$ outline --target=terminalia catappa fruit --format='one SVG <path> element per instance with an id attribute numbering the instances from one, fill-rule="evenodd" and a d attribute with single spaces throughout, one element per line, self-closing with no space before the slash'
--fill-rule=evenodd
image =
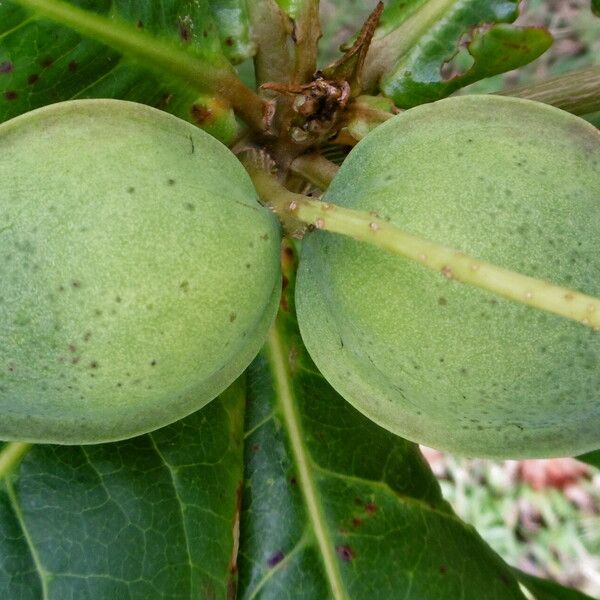
<path id="1" fill-rule="evenodd" d="M 262 206 L 243 167 L 225 146 L 190 124 L 155 109 L 122 101 L 94 100 L 57 104 L 26 114 L 0 126 L 0 258 L 2 269 L 0 304 L 0 439 L 65 443 L 92 443 L 129 437 L 177 420 L 213 399 L 242 372 L 260 348 L 277 309 L 280 289 L 280 232 L 276 218 Z"/>
<path id="2" fill-rule="evenodd" d="M 370 245 L 323 231 L 310 232 L 304 245 L 296 295 L 301 332 L 315 363 L 336 389 L 358 409 L 384 427 L 408 439 L 462 454 L 493 457 L 571 456 L 597 447 L 600 441 L 600 333 L 588 327 L 452 280 L 451 270 L 443 275 Z M 529 101 L 489 96 L 472 96 L 449 99 L 409 110 L 377 128 L 351 152 L 323 199 L 331 203 L 372 212 L 408 231 L 508 269 L 596 296 L 600 295 L 600 135 L 590 123 L 557 109 Z"/>

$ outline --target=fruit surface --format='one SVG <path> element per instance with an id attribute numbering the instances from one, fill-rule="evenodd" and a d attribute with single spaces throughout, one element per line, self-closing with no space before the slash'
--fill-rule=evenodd
<path id="1" fill-rule="evenodd" d="M 304 245 L 296 297 L 301 331 L 310 353 L 325 377 L 357 408 L 385 428 L 414 441 L 462 454 L 495 457 L 571 456 L 600 446 L 600 333 L 578 323 L 531 308 L 457 282 L 403 258 L 363 243 L 322 231 L 313 232 Z M 600 297 L 600 137 L 594 128 L 577 117 L 538 103 L 507 98 L 470 96 L 451 99 L 413 109 L 383 124 L 352 151 L 326 194 L 326 201 L 373 212 L 413 233 L 515 271 Z"/>
<path id="2" fill-rule="evenodd" d="M 232 153 L 209 135 L 172 116 L 141 105 L 118 101 L 93 100 L 55 104 L 0 125 L 0 261 L 2 268 L 0 302 L 0 439 L 64 443 L 91 443 L 129 437 L 172 422 L 197 409 L 216 396 L 240 374 L 260 348 L 277 307 L 280 287 L 279 227 L 270 212 L 260 206 L 248 176 Z"/>

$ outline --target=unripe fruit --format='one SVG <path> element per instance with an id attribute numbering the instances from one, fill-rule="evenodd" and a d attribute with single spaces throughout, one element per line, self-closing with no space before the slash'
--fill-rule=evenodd
<path id="1" fill-rule="evenodd" d="M 357 241 L 318 230 L 308 236 L 303 251 L 296 295 L 301 332 L 314 361 L 333 386 L 364 414 L 391 431 L 415 441 L 462 454 L 495 457 L 569 456 L 600 447 L 600 333 L 576 322 L 531 308 L 455 281 L 401 257 Z M 515 99 L 470 96 L 451 99 L 412 109 L 382 125 L 352 151 L 325 196 L 326 201 L 379 214 L 406 230 L 497 265 L 600 297 L 600 137 L 595 128 L 580 119 L 552 107 Z"/>
<path id="2" fill-rule="evenodd" d="M 271 213 L 259 205 L 252 183 L 239 162 L 226 147 L 192 125 L 154 109 L 123 101 L 76 101 L 50 106 L 0 125 L 0 262 L 2 269 L 0 303 L 0 439 L 64 443 L 92 443 L 129 437 L 172 422 L 203 406 L 232 382 L 258 352 L 276 311 L 280 291 L 279 226 Z"/>

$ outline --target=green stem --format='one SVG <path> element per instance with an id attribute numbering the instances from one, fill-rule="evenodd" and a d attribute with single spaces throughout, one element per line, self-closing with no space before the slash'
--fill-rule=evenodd
<path id="1" fill-rule="evenodd" d="M 4 479 L 14 471 L 31 447 L 30 444 L 18 442 L 13 442 L 7 444 L 0 452 L 0 479 Z"/>
<path id="2" fill-rule="evenodd" d="M 552 105 L 577 115 L 582 115 L 600 111 L 600 65 L 550 78 L 534 84 L 516 88 L 502 92 L 501 95 L 511 96 L 533 100 Z"/>
<path id="3" fill-rule="evenodd" d="M 288 191 L 267 172 L 250 169 L 250 174 L 261 197 L 285 221 L 296 220 L 316 228 L 344 235 L 374 245 L 392 253 L 404 256 L 440 273 L 444 277 L 480 288 L 517 302 L 576 321 L 600 332 L 600 299 L 541 280 L 535 279 L 469 256 L 460 251 L 412 234 L 367 212 L 349 209 L 340 206 L 311 199 L 305 196 Z"/>
<path id="4" fill-rule="evenodd" d="M 295 174 L 299 175 L 320 189 L 325 191 L 331 182 L 339 169 L 337 165 L 318 154 L 306 154 L 297 158 L 291 163 L 290 168 Z"/>
<path id="5" fill-rule="evenodd" d="M 203 93 L 212 93 L 224 98 L 249 125 L 260 131 L 264 131 L 264 101 L 249 88 L 243 84 L 231 66 L 223 58 L 218 64 L 195 56 L 167 41 L 150 35 L 122 21 L 110 18 L 84 10 L 61 0 L 12 0 L 17 4 L 34 11 L 37 16 L 49 19 L 72 29 L 85 36 L 103 43 L 133 58 L 147 67 L 181 79 Z"/>

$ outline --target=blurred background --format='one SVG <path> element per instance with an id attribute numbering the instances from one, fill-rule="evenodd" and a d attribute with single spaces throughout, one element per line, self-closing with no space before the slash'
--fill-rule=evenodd
<path id="1" fill-rule="evenodd" d="M 571 459 L 559 459 L 540 461 L 498 461 L 462 459 L 424 448 L 424 453 L 441 483 L 445 496 L 464 520 L 472 524 L 496 551 L 511 564 L 532 574 L 556 580 L 565 585 L 577 588 L 595 598 L 600 598 L 600 472 Z M 546 26 L 552 33 L 556 41 L 550 51 L 527 67 L 474 84 L 465 91 L 483 93 L 507 89 L 594 64 L 600 64 L 600 19 L 591 15 L 590 0 L 527 0 L 522 3 L 521 24 Z M 321 61 L 326 64 L 338 58 L 338 47 L 357 31 L 376 4 L 375 0 L 321 0 L 323 35 Z M 600 126 L 600 114 L 594 120 Z"/>

